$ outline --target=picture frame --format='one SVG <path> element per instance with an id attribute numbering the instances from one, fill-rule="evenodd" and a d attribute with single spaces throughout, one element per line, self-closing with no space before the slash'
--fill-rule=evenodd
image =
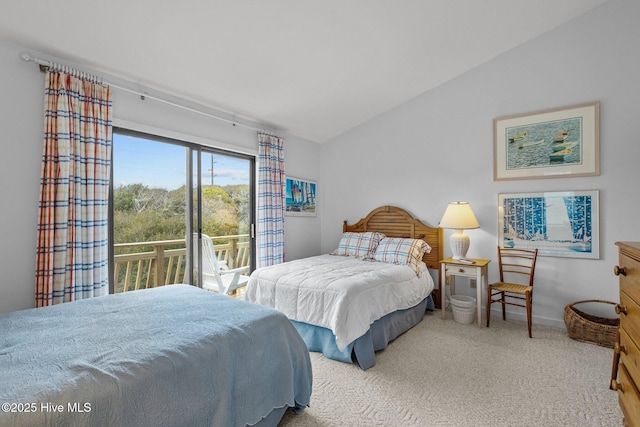
<path id="1" fill-rule="evenodd" d="M 287 177 L 285 189 L 285 216 L 297 216 L 316 217 L 316 211 L 317 183 L 314 181 L 291 177 Z"/>
<path id="2" fill-rule="evenodd" d="M 559 191 L 532 193 L 504 193 L 498 195 L 498 245 L 503 248 L 538 249 L 539 256 L 547 256 L 592 259 L 599 259 L 599 190 L 587 191 Z"/>
<path id="3" fill-rule="evenodd" d="M 588 103 L 524 114 L 494 118 L 494 181 L 526 179 L 555 178 L 599 175 L 599 102 Z"/>

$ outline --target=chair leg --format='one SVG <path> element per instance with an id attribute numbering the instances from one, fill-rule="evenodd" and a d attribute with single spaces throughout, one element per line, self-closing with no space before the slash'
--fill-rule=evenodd
<path id="1" fill-rule="evenodd" d="M 486 316 L 487 320 L 486 326 L 489 327 L 490 322 L 491 308 L 491 302 L 492 298 L 491 297 L 492 292 L 492 288 L 489 284 L 487 291 Z"/>
<path id="2" fill-rule="evenodd" d="M 531 293 L 527 291 L 526 296 L 526 306 L 527 316 L 528 330 L 529 338 L 532 338 L 531 328 L 532 324 L 532 308 Z"/>
<path id="3" fill-rule="evenodd" d="M 501 298 L 502 310 L 503 320 L 506 320 L 506 310 L 505 297 L 505 293 L 503 292 L 501 292 Z"/>

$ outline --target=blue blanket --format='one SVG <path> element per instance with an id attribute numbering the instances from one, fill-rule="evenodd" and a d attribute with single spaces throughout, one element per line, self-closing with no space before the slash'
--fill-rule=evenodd
<path id="1" fill-rule="evenodd" d="M 301 409 L 309 405 L 312 383 L 311 364 L 306 346 L 287 318 L 277 311 L 184 285 L 173 285 L 155 289 L 131 292 L 0 315 L 0 425 L 36 426 L 240 426 L 256 424 L 273 411 L 285 407 Z"/>

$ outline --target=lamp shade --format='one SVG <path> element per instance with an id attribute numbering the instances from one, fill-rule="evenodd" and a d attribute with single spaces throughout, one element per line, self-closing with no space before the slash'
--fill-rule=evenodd
<path id="1" fill-rule="evenodd" d="M 440 228 L 455 229 L 461 230 L 464 229 L 474 229 L 480 227 L 478 222 L 468 202 L 460 202 L 458 201 L 449 203 L 439 224 Z"/>
<path id="2" fill-rule="evenodd" d="M 453 259 L 459 260 L 464 259 L 470 244 L 469 236 L 464 233 L 464 229 L 470 229 L 479 228 L 479 224 L 470 206 L 467 202 L 450 202 L 439 224 L 441 228 L 457 229 L 455 233 L 450 236 L 450 244 L 452 251 Z"/>

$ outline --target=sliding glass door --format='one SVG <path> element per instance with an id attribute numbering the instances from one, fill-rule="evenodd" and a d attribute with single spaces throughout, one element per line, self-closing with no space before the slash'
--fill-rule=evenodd
<path id="1" fill-rule="evenodd" d="M 224 270 L 248 266 L 242 273 L 247 275 L 252 267 L 253 242 L 250 233 L 253 222 L 254 176 L 255 159 L 250 156 L 215 150 L 194 144 L 117 129 L 114 133 L 111 219 L 112 235 L 111 292 L 115 293 L 179 283 L 201 284 L 199 275 L 202 270 L 198 235 L 200 231 L 210 237 L 215 247 L 215 254 Z"/>
<path id="2" fill-rule="evenodd" d="M 226 275 L 228 271 L 239 272 L 236 274 L 248 275 L 253 265 L 253 240 L 252 236 L 254 188 L 254 161 L 252 157 L 235 155 L 205 148 L 193 152 L 192 168 L 194 172 L 192 184 L 194 204 L 192 219 L 194 239 L 200 237 L 200 245 L 209 245 L 215 253 L 216 260 L 204 259 L 212 254 L 203 248 L 201 257 L 198 257 L 197 245 L 193 252 L 194 271 L 203 271 L 208 277 L 204 279 L 197 274 L 193 283 L 201 283 L 207 289 L 217 289 L 218 285 L 206 286 L 214 281 L 212 269 L 219 268 Z M 223 280 L 231 280 L 230 275 Z"/>

